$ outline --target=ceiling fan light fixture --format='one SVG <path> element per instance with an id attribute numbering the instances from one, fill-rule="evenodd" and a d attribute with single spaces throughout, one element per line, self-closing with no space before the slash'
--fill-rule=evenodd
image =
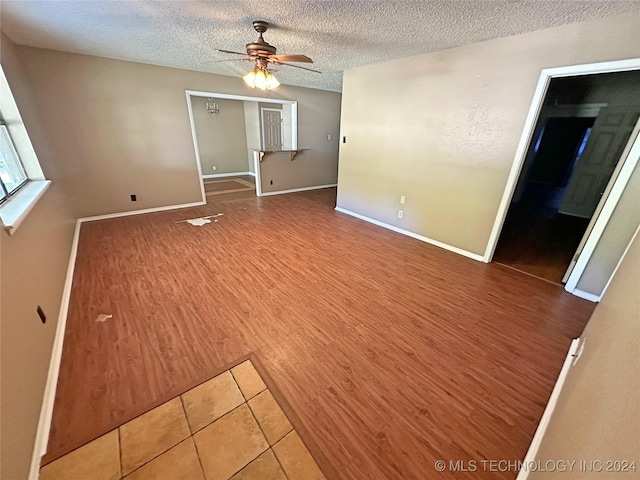
<path id="1" fill-rule="evenodd" d="M 280 85 L 280 83 L 277 79 L 272 73 L 268 72 L 267 73 L 266 78 L 267 90 L 270 90 L 276 88 Z"/>
<path id="2" fill-rule="evenodd" d="M 277 50 L 275 46 L 271 45 L 264 40 L 263 33 L 266 32 L 270 25 L 265 21 L 258 20 L 253 22 L 253 28 L 259 34 L 259 38 L 254 42 L 246 44 L 246 56 L 245 61 L 255 61 L 255 66 L 253 70 L 242 77 L 246 84 L 252 88 L 257 88 L 261 90 L 269 90 L 277 88 L 280 84 L 276 77 L 268 70 L 268 65 L 271 64 L 296 67 L 300 69 L 320 73 L 320 71 L 315 70 L 305 67 L 294 65 L 288 62 L 313 63 L 313 60 L 305 55 L 295 54 L 277 54 Z M 245 54 L 240 52 L 228 50 L 217 49 L 217 51 L 230 54 L 245 56 Z"/>
<path id="3" fill-rule="evenodd" d="M 254 71 L 250 71 L 250 72 L 243 76 L 243 80 L 244 80 L 246 84 L 252 88 L 255 88 L 255 82 L 256 72 Z"/>
<path id="4" fill-rule="evenodd" d="M 267 88 L 266 75 L 264 71 L 263 70 L 259 70 L 255 72 L 254 83 L 255 88 L 257 88 L 261 90 L 266 90 Z"/>
<path id="5" fill-rule="evenodd" d="M 272 73 L 265 69 L 257 68 L 243 76 L 245 83 L 252 88 L 257 88 L 261 90 L 270 90 L 277 87 L 281 84 L 277 79 Z"/>

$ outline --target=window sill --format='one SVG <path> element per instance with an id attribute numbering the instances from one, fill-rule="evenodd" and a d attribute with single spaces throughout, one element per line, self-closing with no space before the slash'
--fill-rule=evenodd
<path id="1" fill-rule="evenodd" d="M 0 206 L 0 218 L 5 229 L 9 235 L 13 235 L 23 221 L 34 206 L 50 185 L 51 181 L 46 180 L 44 181 L 31 181 L 16 194 Z"/>

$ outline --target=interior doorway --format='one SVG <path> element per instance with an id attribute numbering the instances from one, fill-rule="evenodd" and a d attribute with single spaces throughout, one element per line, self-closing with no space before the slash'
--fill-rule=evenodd
<path id="1" fill-rule="evenodd" d="M 261 168 L 261 157 L 256 153 L 264 150 L 263 143 L 264 132 L 261 109 L 277 112 L 278 124 L 276 135 L 279 140 L 276 150 L 297 150 L 297 101 L 199 91 L 185 90 L 197 169 L 201 182 L 201 193 L 203 203 L 242 197 L 263 195 Z M 216 108 L 209 108 L 209 102 L 216 102 Z"/>
<path id="2" fill-rule="evenodd" d="M 606 193 L 615 181 L 623 161 L 640 114 L 640 70 L 565 77 L 551 79 L 533 131 L 493 257 L 493 261 L 561 285 L 567 281 L 606 198 Z"/>

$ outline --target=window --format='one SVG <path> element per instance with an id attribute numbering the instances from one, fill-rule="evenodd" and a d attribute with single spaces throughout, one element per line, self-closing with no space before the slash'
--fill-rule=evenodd
<path id="1" fill-rule="evenodd" d="M 51 182 L 45 178 L 34 149 L 12 93 L 3 69 L 0 63 L 0 221 L 5 230 L 9 235 L 13 235 L 26 217 L 48 188 Z"/>
<path id="2" fill-rule="evenodd" d="M 21 187 L 27 183 L 28 179 L 20 160 L 6 125 L 0 117 L 0 203 L 4 202 L 10 196 L 17 192 Z"/>

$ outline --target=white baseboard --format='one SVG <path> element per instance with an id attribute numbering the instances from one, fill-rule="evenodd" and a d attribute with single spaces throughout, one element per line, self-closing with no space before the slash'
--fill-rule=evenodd
<path id="1" fill-rule="evenodd" d="M 206 202 L 196 202 L 192 203 L 109 214 L 89 217 L 77 218 L 69 261 L 62 296 L 47 378 L 36 435 L 28 480 L 38 480 L 41 459 L 47 449 L 60 366 L 70 298 L 81 225 L 85 222 L 170 210 L 204 205 Z"/>
<path id="2" fill-rule="evenodd" d="M 78 219 L 81 223 L 99 220 L 117 218 L 127 216 L 158 212 L 177 209 L 206 205 L 206 202 L 201 201 L 198 202 L 160 207 L 130 211 L 95 216 L 87 217 L 83 217 Z"/>
<path id="3" fill-rule="evenodd" d="M 34 446 L 28 480 L 38 480 L 41 459 L 47 449 L 59 373 L 69 304 L 78 246 L 81 223 L 79 218 L 76 223 L 61 301 L 48 372 Z"/>
<path id="4" fill-rule="evenodd" d="M 349 210 L 344 209 L 340 207 L 336 207 L 335 210 L 342 213 L 355 217 L 368 222 L 396 232 L 422 241 L 438 247 L 464 256 L 479 261 L 483 261 L 483 256 L 437 241 L 409 231 L 356 213 Z"/>
<path id="5" fill-rule="evenodd" d="M 262 192 L 260 196 L 267 196 L 283 194 L 312 190 L 335 187 L 338 185 L 336 184 L 326 184 L 328 185 L 323 185 L 307 187 L 292 189 L 278 191 L 268 192 Z"/>
<path id="6" fill-rule="evenodd" d="M 579 339 L 573 339 L 559 375 L 541 419 L 523 462 L 524 467 L 519 472 L 515 480 L 526 480 L 531 469 L 527 468 L 528 465 L 532 465 L 535 460 L 541 443 L 556 405 L 559 396 L 569 371 L 575 354 L 578 349 L 579 343 Z"/>
<path id="7" fill-rule="evenodd" d="M 255 173 L 247 171 L 243 172 L 230 173 L 212 174 L 203 174 L 202 177 L 204 179 L 213 179 L 218 178 L 231 177 L 247 175 L 254 176 L 255 178 Z"/>
<path id="8" fill-rule="evenodd" d="M 589 301 L 597 303 L 601 300 L 601 296 L 600 296 L 587 292 L 577 289 L 572 290 L 568 293 L 572 293 L 574 295 Z"/>

